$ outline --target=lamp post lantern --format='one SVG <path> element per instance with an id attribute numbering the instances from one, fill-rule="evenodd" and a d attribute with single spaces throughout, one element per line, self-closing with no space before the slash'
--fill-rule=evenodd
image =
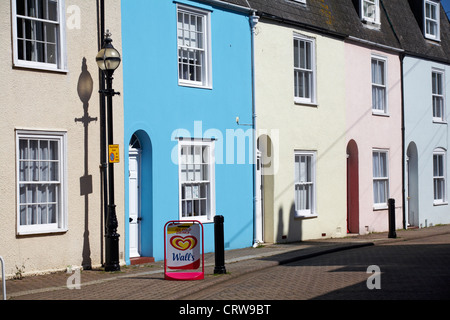
<path id="1" fill-rule="evenodd" d="M 114 91 L 112 87 L 113 73 L 119 67 L 121 60 L 119 52 L 113 47 L 112 42 L 111 35 L 107 29 L 104 41 L 103 47 L 98 53 L 96 57 L 97 66 L 104 72 L 106 79 L 106 90 L 100 90 L 99 92 L 107 97 L 107 117 L 108 139 L 108 144 L 113 145 L 113 123 L 112 100 L 113 96 L 120 93 Z M 108 169 L 108 188 L 109 194 L 106 224 L 105 245 L 105 271 L 120 271 L 119 256 L 119 235 L 117 232 L 118 223 L 116 213 L 116 209 L 114 197 L 114 164 L 109 160 Z"/>

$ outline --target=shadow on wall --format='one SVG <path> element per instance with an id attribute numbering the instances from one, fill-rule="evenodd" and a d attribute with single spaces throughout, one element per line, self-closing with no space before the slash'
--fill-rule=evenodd
<path id="1" fill-rule="evenodd" d="M 275 242 L 273 226 L 274 216 L 274 194 L 273 190 L 274 186 L 274 174 L 272 165 L 274 160 L 272 159 L 273 151 L 273 144 L 271 138 L 267 135 L 260 135 L 257 140 L 257 148 L 261 153 L 261 171 L 262 198 L 263 224 L 264 228 L 263 232 L 264 242 Z"/>
<path id="2" fill-rule="evenodd" d="M 84 223 L 83 247 L 82 256 L 82 265 L 83 269 L 92 269 L 91 257 L 89 233 L 89 227 L 88 223 L 89 219 L 89 196 L 92 192 L 92 175 L 90 175 L 88 166 L 89 162 L 89 158 L 88 154 L 89 148 L 89 140 L 88 129 L 90 122 L 97 121 L 97 117 L 94 118 L 89 116 L 89 101 L 91 97 L 93 89 L 93 80 L 87 68 L 86 60 L 83 56 L 81 69 L 82 71 L 79 77 L 77 88 L 78 95 L 82 103 L 83 109 L 83 116 L 80 118 L 75 118 L 75 122 L 79 122 L 83 124 L 84 130 L 84 174 L 80 178 L 80 195 L 84 197 L 84 212 L 85 210 Z"/>
<path id="3" fill-rule="evenodd" d="M 278 213 L 278 218 L 277 233 L 274 240 L 278 243 L 293 242 L 302 240 L 302 223 L 303 219 L 299 218 L 295 218 L 295 205 L 293 202 L 290 207 L 287 217 L 282 207 L 279 208 Z M 287 223 L 287 226 L 284 224 Z"/>
<path id="4" fill-rule="evenodd" d="M 257 147 L 261 154 L 262 168 L 263 202 L 264 242 L 274 242 L 278 243 L 298 241 L 302 240 L 302 219 L 295 218 L 295 205 L 293 201 L 288 209 L 290 211 L 286 213 L 284 207 L 279 207 L 277 212 L 278 216 L 276 230 L 274 225 L 275 221 L 275 216 L 274 179 L 278 166 L 277 162 L 277 150 L 274 149 L 274 145 L 270 136 L 263 134 L 257 139 Z"/>

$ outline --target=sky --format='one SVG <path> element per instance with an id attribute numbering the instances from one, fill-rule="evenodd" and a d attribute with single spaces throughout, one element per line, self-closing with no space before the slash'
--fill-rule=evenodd
<path id="1" fill-rule="evenodd" d="M 446 13 L 447 13 L 448 16 L 450 16 L 450 0 L 441 0 L 441 4 L 442 3 Z"/>

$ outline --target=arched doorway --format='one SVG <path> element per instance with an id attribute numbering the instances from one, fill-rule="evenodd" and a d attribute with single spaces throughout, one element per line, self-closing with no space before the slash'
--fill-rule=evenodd
<path id="1" fill-rule="evenodd" d="M 356 143 L 354 140 L 350 140 L 347 146 L 347 212 L 347 233 L 359 233 L 359 161 L 358 148 Z"/>
<path id="2" fill-rule="evenodd" d="M 255 181 L 257 190 L 256 194 L 257 200 L 255 204 L 256 208 L 255 209 L 256 214 L 255 219 L 255 239 L 259 240 L 262 242 L 274 242 L 274 198 L 273 194 L 274 184 L 274 175 L 276 172 L 278 159 L 276 157 L 276 152 L 270 136 L 266 134 L 261 134 L 257 140 L 257 164 L 256 177 Z"/>
<path id="3" fill-rule="evenodd" d="M 408 227 L 419 227 L 419 205 L 418 172 L 418 153 L 416 144 L 414 142 L 410 142 L 407 149 L 406 170 L 406 185 L 407 199 L 406 203 L 407 207 L 408 223 Z"/>
<path id="4" fill-rule="evenodd" d="M 140 130 L 134 133 L 130 139 L 128 153 L 128 188 L 127 192 L 128 200 L 128 214 L 126 218 L 128 225 L 128 253 L 131 264 L 141 263 L 154 261 L 153 257 L 153 203 L 152 164 L 152 144 L 147 134 L 144 131 Z"/>

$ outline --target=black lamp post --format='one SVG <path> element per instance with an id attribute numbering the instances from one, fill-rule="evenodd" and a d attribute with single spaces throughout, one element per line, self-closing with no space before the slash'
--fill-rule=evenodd
<path id="1" fill-rule="evenodd" d="M 112 46 L 109 30 L 107 30 L 104 41 L 103 47 L 96 56 L 96 61 L 100 69 L 104 72 L 106 79 L 106 90 L 100 90 L 100 93 L 105 95 L 107 98 L 107 116 L 108 138 L 108 144 L 113 145 L 113 126 L 112 97 L 120 93 L 113 91 L 112 86 L 113 74 L 120 64 L 121 60 L 119 52 Z M 109 199 L 106 225 L 105 244 L 105 271 L 120 271 L 119 256 L 119 235 L 117 232 L 118 223 L 116 213 L 116 207 L 114 203 L 114 164 L 109 160 L 108 169 L 108 179 Z"/>

